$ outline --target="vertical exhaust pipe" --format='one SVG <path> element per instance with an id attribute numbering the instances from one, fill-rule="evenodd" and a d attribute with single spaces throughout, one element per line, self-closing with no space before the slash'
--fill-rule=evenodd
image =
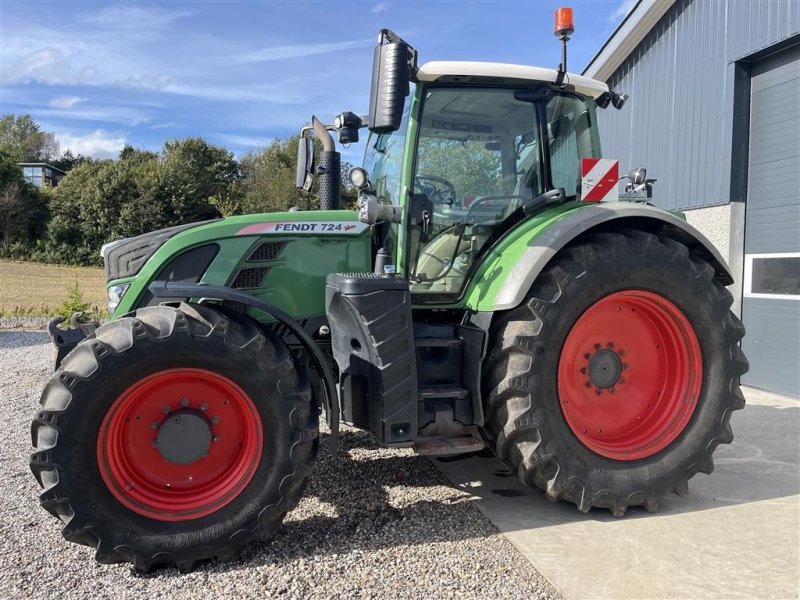
<path id="1" fill-rule="evenodd" d="M 336 210 L 340 208 L 341 200 L 340 184 L 341 174 L 341 165 L 340 154 L 335 149 L 334 140 L 323 124 L 314 116 L 312 116 L 312 124 L 317 138 L 322 144 L 323 148 L 317 168 L 317 173 L 319 177 L 319 187 L 320 209 L 325 210 Z"/>

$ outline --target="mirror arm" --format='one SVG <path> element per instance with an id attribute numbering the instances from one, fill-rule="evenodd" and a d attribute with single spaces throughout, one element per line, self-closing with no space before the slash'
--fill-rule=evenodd
<path id="1" fill-rule="evenodd" d="M 566 199 L 566 194 L 564 188 L 555 188 L 544 193 L 523 203 L 520 208 L 527 217 L 534 215 L 542 209 L 546 208 L 550 204 L 562 201 Z"/>

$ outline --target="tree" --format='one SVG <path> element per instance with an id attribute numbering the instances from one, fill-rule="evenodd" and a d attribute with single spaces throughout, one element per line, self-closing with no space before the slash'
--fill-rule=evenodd
<path id="1" fill-rule="evenodd" d="M 19 229 L 24 228 L 25 204 L 25 200 L 22 187 L 17 183 L 10 183 L 0 190 L 0 235 L 2 235 L 2 245 L 7 247 L 15 236 L 19 235 Z"/>
<path id="2" fill-rule="evenodd" d="M 296 170 L 299 135 L 295 135 L 285 139 L 276 138 L 265 148 L 258 152 L 251 152 L 244 155 L 240 162 L 242 177 L 243 194 L 241 212 L 248 213 L 282 211 L 297 206 L 304 210 L 319 209 L 318 191 L 318 176 L 314 180 L 310 192 L 299 191 L 296 187 Z M 345 160 L 341 166 L 341 183 L 342 207 L 355 208 L 357 192 L 352 187 L 347 176 L 352 165 Z M 321 144 L 315 140 L 314 147 L 316 165 L 321 151 Z"/>
<path id="3" fill-rule="evenodd" d="M 69 171 L 77 165 L 87 161 L 91 162 L 93 159 L 83 156 L 82 154 L 74 155 L 70 149 L 67 149 L 56 158 L 50 161 L 53 166 L 65 172 Z"/>
<path id="4" fill-rule="evenodd" d="M 165 143 L 159 165 L 159 196 L 163 206 L 165 218 L 169 224 L 177 224 L 213 218 L 219 216 L 218 211 L 210 199 L 227 197 L 229 189 L 239 179 L 239 168 L 232 153 L 223 147 L 211 145 L 201 138 L 186 138 Z"/>
<path id="5" fill-rule="evenodd" d="M 4 248 L 13 242 L 30 243 L 42 234 L 48 217 L 47 206 L 47 199 L 44 194 L 34 187 L 26 183 L 19 168 L 16 164 L 14 158 L 6 152 L 0 151 L 0 239 Z"/>
<path id="6" fill-rule="evenodd" d="M 90 252 L 98 251 L 102 244 L 113 239 L 133 236 L 167 226 L 162 205 L 159 199 L 159 175 L 158 156 L 152 152 L 134 151 L 127 154 L 124 160 L 84 162 L 72 169 L 62 180 L 56 189 L 52 205 L 52 219 L 48 226 L 48 240 L 56 246 L 72 246 L 85 248 Z"/>
<path id="7" fill-rule="evenodd" d="M 499 152 L 488 150 L 483 141 L 425 137 L 420 140 L 417 162 L 419 175 L 429 175 L 444 178 L 452 183 L 459 199 L 470 195 L 476 197 L 502 193 L 500 187 L 501 169 Z"/>
<path id="8" fill-rule="evenodd" d="M 42 131 L 39 126 L 29 114 L 15 115 L 10 113 L 0 117 L 0 149 L 9 154 L 15 162 L 30 161 L 41 161 L 46 162 L 57 157 L 59 153 L 59 145 L 54 134 Z"/>
<path id="9" fill-rule="evenodd" d="M 23 161 L 27 159 L 27 140 L 39 131 L 39 127 L 29 114 L 25 114 L 17 116 L 10 113 L 0 117 L 0 150 L 10 155 L 15 162 Z"/>

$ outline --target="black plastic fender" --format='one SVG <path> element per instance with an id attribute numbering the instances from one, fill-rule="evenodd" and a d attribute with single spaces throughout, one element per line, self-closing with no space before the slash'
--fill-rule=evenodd
<path id="1" fill-rule="evenodd" d="M 507 276 L 496 297 L 494 310 L 504 310 L 516 307 L 524 300 L 532 284 L 555 254 L 582 234 L 612 224 L 619 227 L 665 234 L 687 245 L 692 249 L 700 252 L 714 268 L 718 279 L 725 285 L 731 285 L 734 280 L 729 268 L 722 256 L 709 240 L 694 227 L 673 213 L 649 205 L 629 202 L 602 203 L 575 211 L 560 219 L 530 241 L 526 251 Z"/>
<path id="2" fill-rule="evenodd" d="M 334 376 L 322 350 L 291 316 L 279 308 L 241 291 L 226 287 L 209 285 L 201 283 L 190 283 L 154 281 L 149 286 L 150 291 L 156 298 L 194 298 L 216 300 L 225 300 L 242 303 L 265 312 L 286 326 L 308 351 L 321 375 L 325 397 L 324 402 L 327 423 L 331 430 L 330 450 L 335 453 L 338 441 L 339 417 L 339 403 Z"/>

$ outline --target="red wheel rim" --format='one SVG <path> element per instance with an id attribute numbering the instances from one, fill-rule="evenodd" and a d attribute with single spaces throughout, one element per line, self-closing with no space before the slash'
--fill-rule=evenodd
<path id="1" fill-rule="evenodd" d="M 97 458 L 103 480 L 110 491 L 124 506 L 141 515 L 163 521 L 179 521 L 197 518 L 210 514 L 232 501 L 250 482 L 260 461 L 263 447 L 263 434 L 260 416 L 252 400 L 237 384 L 222 375 L 204 369 L 180 368 L 161 371 L 140 380 L 124 391 L 116 400 L 102 422 L 97 442 Z M 165 449 L 167 440 L 158 436 L 169 420 L 177 418 L 193 422 L 202 435 L 197 458 L 186 465 L 165 458 L 166 450 L 158 448 L 160 438 Z"/>
<path id="2" fill-rule="evenodd" d="M 558 367 L 558 390 L 561 408 L 567 423 L 580 441 L 597 454 L 615 460 L 639 460 L 653 455 L 664 449 L 680 435 L 692 417 L 700 397 L 703 364 L 700 346 L 693 328 L 684 314 L 675 304 L 658 294 L 641 290 L 616 292 L 601 299 L 584 312 L 572 327 L 563 346 Z"/>

